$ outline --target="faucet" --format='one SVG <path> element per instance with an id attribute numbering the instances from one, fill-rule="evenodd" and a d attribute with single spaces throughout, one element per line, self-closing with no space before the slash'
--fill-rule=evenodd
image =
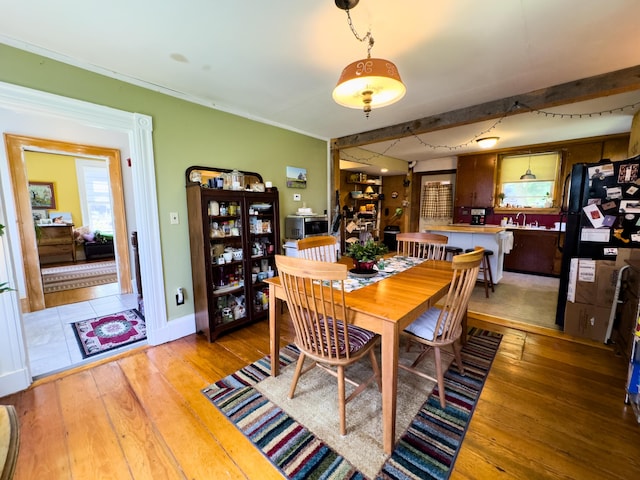
<path id="1" fill-rule="evenodd" d="M 516 215 L 516 219 L 517 221 L 521 214 L 523 217 L 523 223 L 522 225 L 526 227 L 526 213 L 520 212 L 519 211 Z M 517 225 L 520 225 L 518 224 L 520 223 L 516 222 Z"/>

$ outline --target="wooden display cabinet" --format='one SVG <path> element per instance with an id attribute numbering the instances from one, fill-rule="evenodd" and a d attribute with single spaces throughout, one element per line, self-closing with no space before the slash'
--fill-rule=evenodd
<path id="1" fill-rule="evenodd" d="M 275 255 L 280 253 L 279 214 L 278 192 L 257 192 L 222 190 L 208 188 L 197 183 L 187 183 L 187 200 L 194 302 L 197 331 L 213 341 L 224 332 L 268 316 L 268 286 L 263 280 L 275 274 Z"/>

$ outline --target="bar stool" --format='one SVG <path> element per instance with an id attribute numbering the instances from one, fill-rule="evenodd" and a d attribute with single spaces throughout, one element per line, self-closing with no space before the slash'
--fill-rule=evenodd
<path id="1" fill-rule="evenodd" d="M 445 248 L 446 256 L 446 260 L 452 260 L 453 256 L 463 253 L 463 249 L 459 247 L 447 246 Z"/>
<path id="2" fill-rule="evenodd" d="M 493 251 L 485 249 L 484 252 L 483 260 L 480 266 L 480 271 L 483 275 L 485 291 L 486 298 L 489 298 L 489 293 L 488 288 L 490 287 L 492 292 L 495 292 L 493 280 L 492 273 L 489 260 L 489 256 L 493 255 Z M 465 253 L 473 252 L 475 249 L 466 249 Z"/>

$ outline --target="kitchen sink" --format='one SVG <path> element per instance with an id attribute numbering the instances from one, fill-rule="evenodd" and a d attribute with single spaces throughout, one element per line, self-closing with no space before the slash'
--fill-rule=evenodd
<path id="1" fill-rule="evenodd" d="M 525 226 L 507 225 L 506 226 L 507 229 L 529 230 L 554 230 L 552 229 L 548 229 L 547 227 L 543 226 L 527 225 Z"/>

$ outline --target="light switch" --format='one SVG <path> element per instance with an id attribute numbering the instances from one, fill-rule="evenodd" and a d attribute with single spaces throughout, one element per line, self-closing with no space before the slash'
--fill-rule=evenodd
<path id="1" fill-rule="evenodd" d="M 301 194 L 294 194 L 293 196 L 293 200 L 296 201 L 301 201 Z"/>
<path id="2" fill-rule="evenodd" d="M 170 223 L 173 224 L 179 224 L 179 220 L 178 213 L 176 212 L 170 212 Z"/>

